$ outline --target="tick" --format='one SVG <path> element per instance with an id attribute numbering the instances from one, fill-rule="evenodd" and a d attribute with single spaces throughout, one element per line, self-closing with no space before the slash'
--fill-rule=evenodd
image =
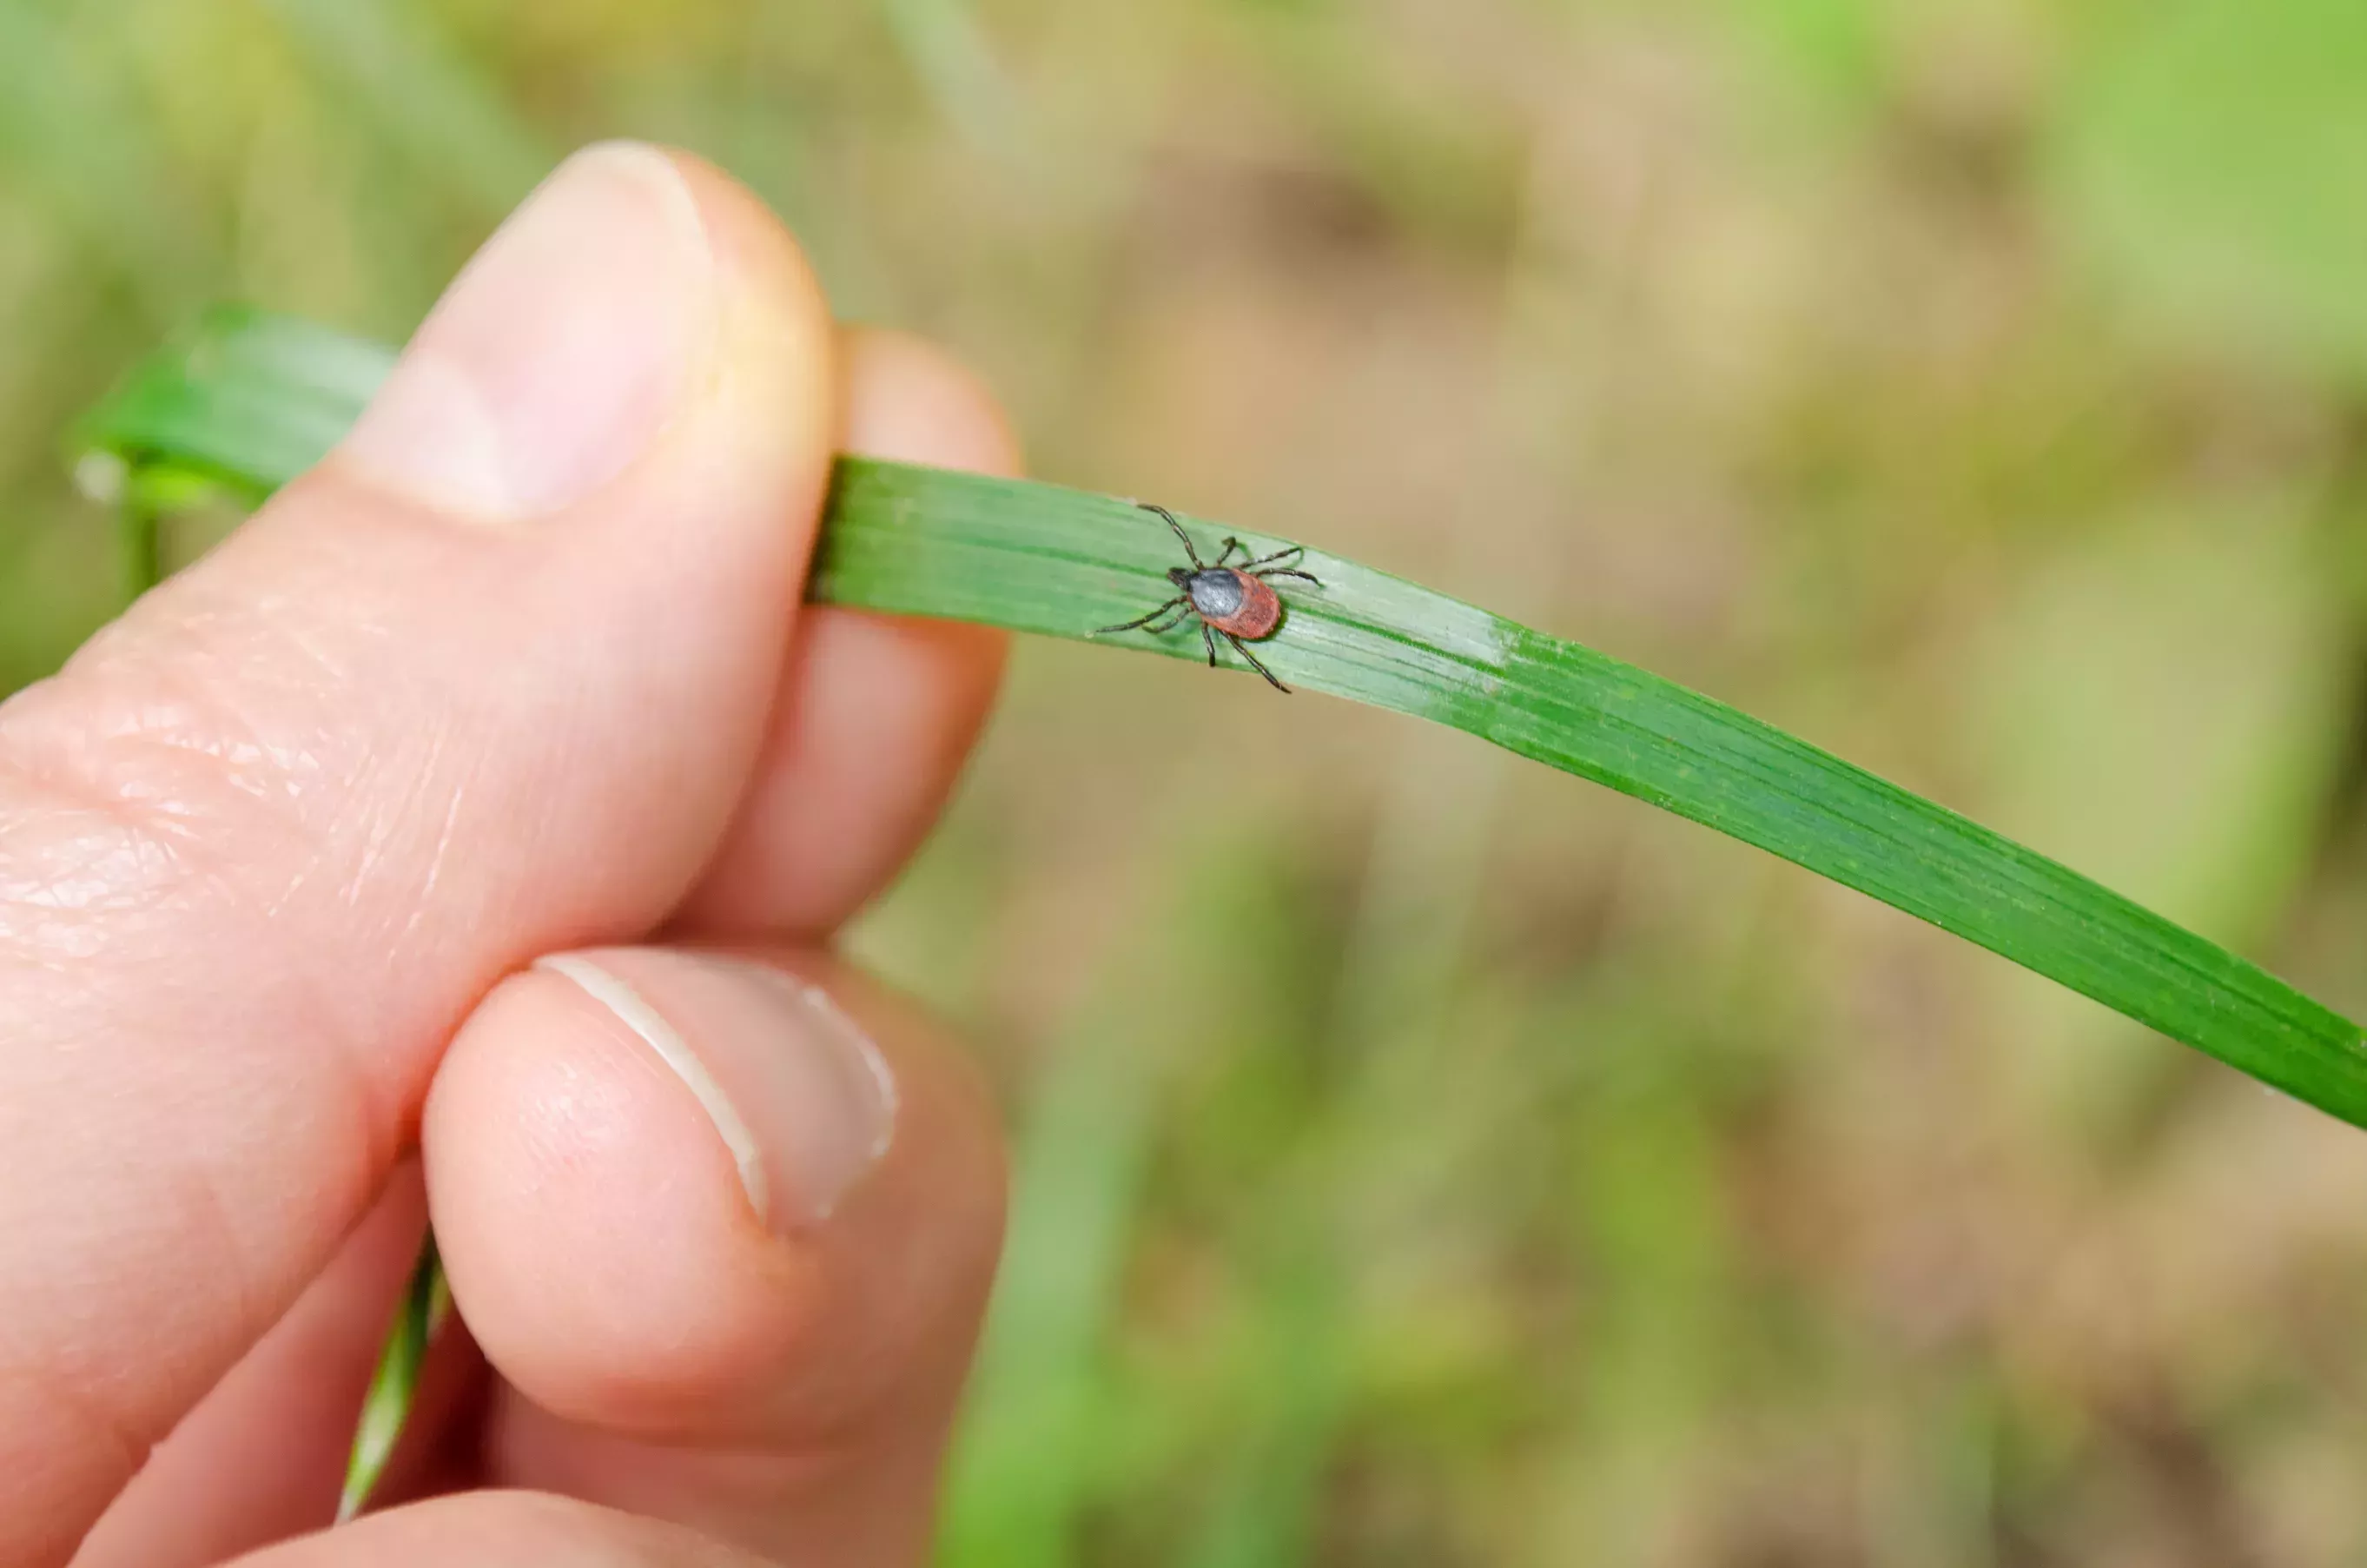
<path id="1" fill-rule="evenodd" d="M 1191 565 L 1171 568 L 1165 575 L 1181 592 L 1137 620 L 1097 630 L 1094 636 L 1138 629 L 1156 634 L 1171 631 L 1192 618 L 1199 619 L 1212 668 L 1218 663 L 1215 638 L 1221 633 L 1267 682 L 1286 694 L 1290 691 L 1248 650 L 1246 642 L 1268 639 L 1279 626 L 1284 605 L 1267 579 L 1287 576 L 1321 587 L 1319 579 L 1294 565 L 1275 564 L 1303 557 L 1303 547 L 1296 546 L 1233 566 L 1227 563 L 1237 550 L 1246 558 L 1250 551 L 1230 536 L 1214 564 L 1202 563 L 1191 539 L 1172 513 L 1162 506 L 1138 502 L 1140 507 L 1163 518 L 1184 545 Z"/>

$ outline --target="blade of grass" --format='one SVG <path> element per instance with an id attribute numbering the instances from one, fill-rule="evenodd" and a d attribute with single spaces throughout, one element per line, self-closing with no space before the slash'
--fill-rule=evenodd
<path id="1" fill-rule="evenodd" d="M 1310 549 L 1303 564 L 1325 585 L 1290 593 L 1287 620 L 1259 654 L 1286 682 L 1452 725 L 1512 751 L 1716 828 L 1971 940 L 2348 1121 L 2367 1127 L 2367 1042 L 2359 1027 L 2249 963 L 2054 861 L 1722 703 L 1607 656 L 1353 562 Z M 1168 596 L 1175 540 L 1129 501 L 1042 485 L 850 458 L 838 467 L 810 591 L 819 602 L 984 623 L 1049 636 L 1090 641 L 1093 628 L 1128 619 Z M 83 440 L 139 473 L 160 469 L 204 477 L 237 494 L 261 496 L 310 466 L 356 415 L 389 353 L 320 327 L 250 312 L 226 312 L 142 369 L 85 424 Z M 1201 656 L 1195 628 L 1158 639 L 1131 632 L 1110 642 L 1184 659 Z M 1259 554 L 1288 541 L 1240 533 Z M 1214 545 L 1219 530 L 1199 523 L 1195 536 Z"/>
<path id="2" fill-rule="evenodd" d="M 1108 1438 L 1095 1416 L 1125 1266 L 1131 1248 L 1167 1065 L 1155 1050 L 1106 1048 L 1126 1034 L 1111 1002 L 1087 1008 L 1036 1085 L 1015 1150 L 1011 1227 L 947 1480 L 938 1568 L 994 1568 L 1010 1562 L 1059 1568 L 1075 1561 L 1084 1509 L 1099 1479 L 1094 1445 Z"/>
<path id="3" fill-rule="evenodd" d="M 119 8 L 69 7 L 27 0 L 0 0 L 0 160 L 14 195 L 28 197 L 55 216 L 97 265 L 121 275 L 154 320 L 171 320 L 206 292 L 205 278 L 221 275 L 191 211 L 152 108 L 128 76 L 121 53 L 100 46 L 107 30 L 127 27 Z"/>
<path id="4" fill-rule="evenodd" d="M 891 31 L 940 111 L 974 144 L 1007 158 L 1015 149 L 1019 139 L 1015 98 L 976 17 L 963 0 L 884 0 L 883 12 Z"/>
<path id="5" fill-rule="evenodd" d="M 449 1307 L 450 1298 L 432 1232 L 425 1241 L 394 1318 L 363 1404 L 337 1513 L 340 1524 L 356 1517 L 367 1504 L 391 1457 L 411 1412 L 428 1348 Z"/>
<path id="6" fill-rule="evenodd" d="M 1343 1272 L 1337 1259 L 1301 1256 L 1276 1267 L 1263 1295 L 1268 1313 L 1251 1371 L 1257 1392 L 1244 1401 L 1263 1416 L 1259 1426 L 1245 1435 L 1202 1506 L 1197 1529 L 1181 1559 L 1185 1568 L 1283 1568 L 1311 1562 L 1326 1479 L 1345 1411 L 1351 1349 L 1342 1328 Z"/>

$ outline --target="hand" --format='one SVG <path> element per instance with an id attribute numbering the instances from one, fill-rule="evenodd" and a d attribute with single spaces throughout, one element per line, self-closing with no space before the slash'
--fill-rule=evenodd
<path id="1" fill-rule="evenodd" d="M 934 819 L 991 699 L 1003 644 L 987 631 L 799 607 L 799 589 L 834 449 L 1006 472 L 1016 461 L 1004 425 L 964 373 L 911 339 L 836 330 L 794 244 L 749 195 L 692 160 L 611 145 L 569 162 L 462 274 L 349 440 L 226 543 L 96 638 L 62 675 L 0 708 L 0 1564 L 209 1562 L 326 1524 L 386 1319 L 431 1210 L 460 1312 L 493 1371 L 471 1392 L 468 1335 L 445 1335 L 397 1473 L 420 1501 L 262 1553 L 277 1568 L 362 1564 L 914 1564 L 924 1555 L 935 1469 L 999 1244 L 1002 1169 L 989 1107 L 964 1059 L 919 1016 L 827 956 L 829 934 L 892 874 Z"/>

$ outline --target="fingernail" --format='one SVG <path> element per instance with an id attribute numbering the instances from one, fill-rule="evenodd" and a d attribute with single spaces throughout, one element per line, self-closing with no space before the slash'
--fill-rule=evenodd
<path id="1" fill-rule="evenodd" d="M 617 1017 L 687 1087 L 729 1151 L 756 1216 L 776 1233 L 790 1233 L 825 1220 L 889 1148 L 897 1113 L 896 1085 L 883 1055 L 857 1024 L 821 989 L 776 969 L 719 956 L 637 948 L 559 955 L 539 960 L 537 967 L 565 977 Z"/>
<path id="2" fill-rule="evenodd" d="M 651 147 L 623 142 L 594 146 L 568 160 L 511 216 L 459 275 L 410 344 L 391 377 L 341 447 L 343 458 L 387 485 L 447 512 L 501 522 L 519 522 L 556 512 L 618 475 L 663 426 L 716 335 L 717 267 L 693 197 L 672 160 Z"/>

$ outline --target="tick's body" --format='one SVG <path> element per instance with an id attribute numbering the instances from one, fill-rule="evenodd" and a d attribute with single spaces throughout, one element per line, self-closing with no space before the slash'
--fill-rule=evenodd
<path id="1" fill-rule="evenodd" d="M 1264 581 L 1232 567 L 1213 567 L 1195 572 L 1182 567 L 1171 571 L 1169 579 L 1184 589 L 1195 614 L 1218 631 L 1248 641 L 1260 641 L 1273 634 L 1280 621 L 1282 607 L 1277 594 Z"/>
<path id="2" fill-rule="evenodd" d="M 1188 618 L 1200 619 L 1211 666 L 1217 665 L 1216 635 L 1222 633 L 1251 665 L 1278 690 L 1289 691 L 1246 647 L 1244 642 L 1269 638 L 1280 625 L 1284 604 L 1266 578 L 1291 576 L 1321 586 L 1313 575 L 1291 566 L 1274 564 L 1303 555 L 1302 547 L 1293 547 L 1235 567 L 1226 564 L 1235 551 L 1249 553 L 1237 539 L 1228 539 L 1216 564 L 1203 564 L 1188 534 L 1166 508 L 1144 504 L 1143 508 L 1163 517 L 1184 544 L 1191 565 L 1170 569 L 1166 576 L 1180 593 L 1147 615 L 1122 625 L 1100 629 L 1097 634 L 1139 629 L 1157 634 L 1172 630 Z"/>

